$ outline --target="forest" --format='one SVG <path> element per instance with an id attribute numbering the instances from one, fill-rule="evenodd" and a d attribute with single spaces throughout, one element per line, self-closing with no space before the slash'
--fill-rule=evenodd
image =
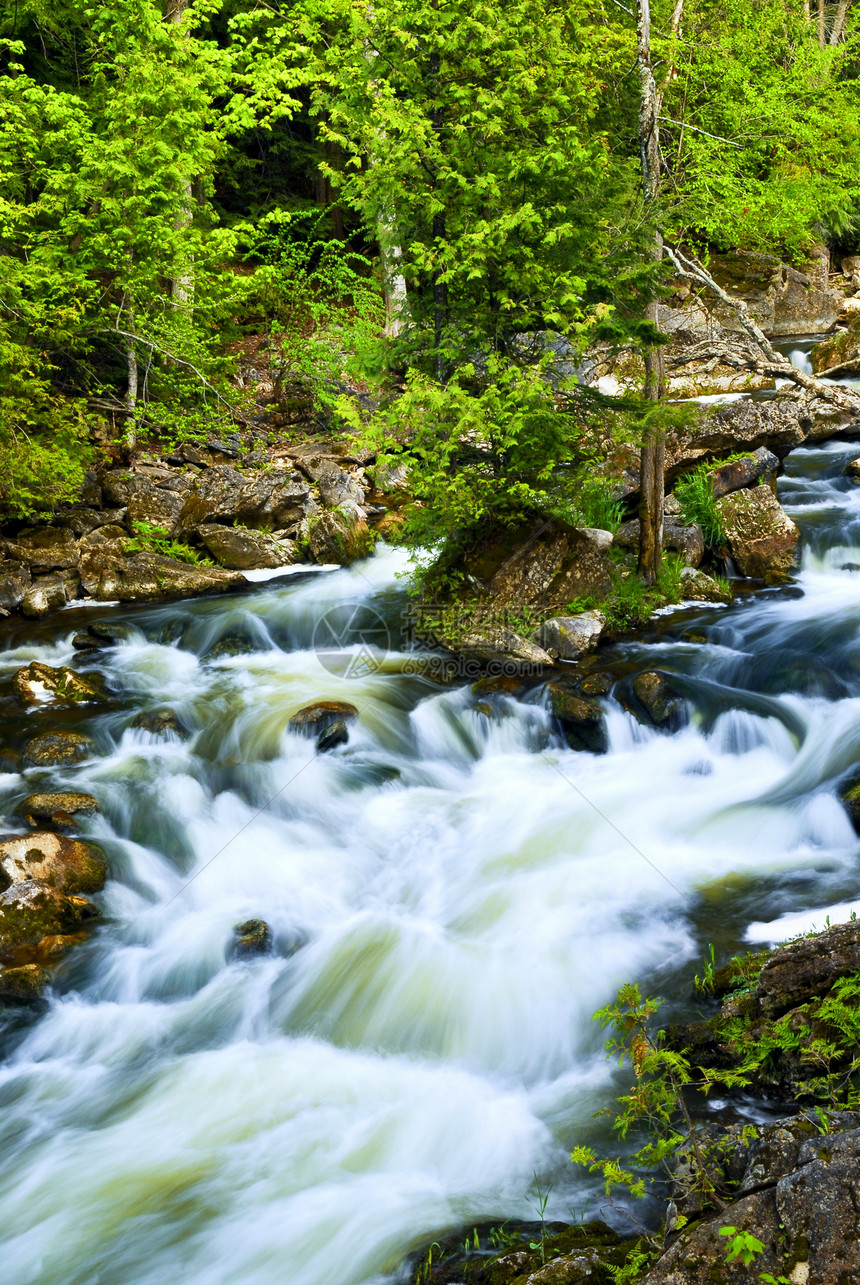
<path id="1" fill-rule="evenodd" d="M 251 5 L 240 0 L 120 0 L 112 5 L 14 0 L 0 18 L 4 89 L 0 112 L 0 443 L 6 516 L 30 519 L 77 495 L 86 469 L 96 458 L 128 459 L 140 442 L 173 443 L 222 435 L 260 418 L 260 405 L 236 380 L 237 358 L 250 347 L 266 354 L 272 385 L 268 414 L 304 404 L 412 457 L 413 489 L 422 500 L 412 539 L 437 539 L 484 517 L 564 509 L 582 488 L 596 439 L 616 431 L 642 441 L 667 417 L 647 406 L 662 392 L 656 373 L 639 393 L 610 404 L 577 381 L 577 363 L 590 346 L 634 346 L 656 372 L 662 347 L 655 311 L 679 265 L 674 249 L 706 267 L 710 254 L 735 248 L 774 253 L 789 262 L 821 242 L 837 254 L 854 250 L 860 216 L 857 33 L 849 0 L 682 1 L 630 8 L 618 0 L 494 0 L 467 7 L 449 0 L 362 5 L 326 0 Z M 561 344 L 569 357 L 566 380 L 548 379 L 547 369 Z M 372 393 L 372 414 L 355 397 Z"/>

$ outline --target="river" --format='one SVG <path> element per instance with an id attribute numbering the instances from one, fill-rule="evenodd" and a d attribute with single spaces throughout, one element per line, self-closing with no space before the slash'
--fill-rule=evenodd
<path id="1" fill-rule="evenodd" d="M 567 1219 L 600 1204 L 588 1179 L 566 1159 L 573 1142 L 600 1139 L 606 1127 L 591 1118 L 615 1087 L 591 1013 L 627 979 L 661 991 L 683 1013 L 691 975 L 712 942 L 720 955 L 847 912 L 857 893 L 858 841 L 835 795 L 836 779 L 860 758 L 860 489 L 841 475 L 858 448 L 842 441 L 791 454 L 779 493 L 805 535 L 797 586 L 740 596 L 731 608 L 690 606 L 659 618 L 642 637 L 610 649 L 604 658 L 617 674 L 655 668 L 677 675 L 693 710 L 689 725 L 672 736 L 647 729 L 607 698 L 610 751 L 601 757 L 564 749 L 536 689 L 520 699 L 428 684 L 402 650 L 368 658 L 356 636 L 339 659 L 320 649 L 320 622 L 357 623 L 371 606 L 395 634 L 405 597 L 402 556 L 387 549 L 357 568 L 274 579 L 244 595 L 123 611 L 129 637 L 99 660 L 116 700 L 100 713 L 4 715 L 7 738 L 63 724 L 88 731 L 99 753 L 78 767 L 0 776 L 7 830 L 19 798 L 38 787 L 91 790 L 103 811 L 85 827 L 111 859 L 101 927 L 61 965 L 51 999 L 34 1018 L 8 1009 L 0 1027 L 6 1057 L 0 1069 L 0 1274 L 5 1285 L 369 1285 L 395 1277 L 409 1251 L 453 1226 L 534 1214 L 539 1192 L 551 1188 L 549 1214 Z M 7 678 L 28 659 L 82 666 L 69 641 L 82 622 L 121 618 L 106 607 L 68 611 L 42 624 L 7 624 L 0 673 Z M 351 701 L 361 712 L 348 744 L 320 757 L 286 725 L 293 712 L 319 697 Z M 256 959 L 233 959 L 234 925 L 253 916 L 270 923 L 277 949 Z M 169 706 L 188 734 L 159 736 L 129 726 L 137 712 Z"/>

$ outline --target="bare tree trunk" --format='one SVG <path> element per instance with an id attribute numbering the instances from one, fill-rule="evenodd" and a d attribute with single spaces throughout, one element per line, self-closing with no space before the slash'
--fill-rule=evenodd
<path id="1" fill-rule="evenodd" d="M 651 60 L 650 34 L 651 26 L 649 0 L 637 0 L 637 33 L 640 80 L 640 99 L 637 131 L 645 208 L 653 209 L 658 195 L 660 179 L 659 100 Z M 664 433 L 653 426 L 646 434 L 641 451 L 641 476 L 639 572 L 648 585 L 656 583 L 662 564 L 663 508 L 665 447 Z M 648 350 L 645 355 L 645 399 L 657 402 L 663 393 L 665 381 L 662 349 Z M 645 319 L 659 325 L 659 306 L 656 298 L 646 306 Z M 662 239 L 658 232 L 655 238 L 654 257 L 659 263 L 663 256 Z M 673 22 L 680 22 L 680 6 L 676 6 Z"/>
<path id="2" fill-rule="evenodd" d="M 386 316 L 385 334 L 389 338 L 397 338 L 402 330 L 404 322 L 404 313 L 407 297 L 407 288 L 405 278 L 400 268 L 402 257 L 402 251 L 393 232 L 393 217 L 386 211 L 377 215 L 377 233 L 383 282 L 383 292 Z"/>
<path id="3" fill-rule="evenodd" d="M 193 275 L 188 269 L 171 279 L 171 296 L 174 308 L 178 308 L 188 304 L 193 296 Z M 193 216 L 193 193 L 191 179 L 183 179 L 182 184 L 182 201 L 174 221 L 177 231 L 181 232 L 190 227 Z M 165 20 L 172 25 L 180 25 L 184 18 L 189 0 L 166 0 Z"/>
<path id="4" fill-rule="evenodd" d="M 839 2 L 829 38 L 829 42 L 831 46 L 835 46 L 843 39 L 847 22 L 847 18 L 850 7 L 851 0 L 839 0 Z"/>
<path id="5" fill-rule="evenodd" d="M 126 338 L 125 348 L 127 371 L 127 386 L 125 402 L 127 416 L 124 434 L 124 444 L 127 451 L 133 452 L 137 443 L 136 411 L 138 395 L 138 369 L 136 343 L 133 338 Z"/>
<path id="6" fill-rule="evenodd" d="M 824 48 L 826 45 L 826 25 L 825 0 L 817 0 L 817 30 L 819 47 Z"/>

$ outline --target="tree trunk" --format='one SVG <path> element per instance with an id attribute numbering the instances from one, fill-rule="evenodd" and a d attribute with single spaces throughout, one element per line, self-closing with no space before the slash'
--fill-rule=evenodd
<path id="1" fill-rule="evenodd" d="M 843 39 L 845 31 L 850 4 L 850 0 L 839 0 L 839 2 L 829 38 L 829 44 L 835 46 Z"/>
<path id="2" fill-rule="evenodd" d="M 643 192 L 646 208 L 652 213 L 658 194 L 660 179 L 659 100 L 651 62 L 650 33 L 651 25 L 649 0 L 637 0 L 637 30 L 640 97 L 638 120 L 638 139 Z M 664 432 L 653 426 L 646 434 L 641 451 L 641 476 L 639 572 L 647 585 L 656 583 L 662 564 L 663 511 L 665 444 Z M 663 393 L 665 381 L 662 349 L 648 350 L 645 355 L 645 399 L 657 402 Z M 645 319 L 659 325 L 659 306 L 656 299 L 649 303 L 645 311 Z M 662 237 L 656 233 L 653 254 L 657 262 L 663 259 Z M 680 22 L 680 6 L 676 5 L 673 23 Z"/>
<path id="3" fill-rule="evenodd" d="M 136 410 L 138 395 L 138 369 L 136 343 L 133 339 L 127 337 L 125 346 L 127 370 L 127 386 L 125 402 L 127 414 L 124 436 L 124 444 L 127 452 L 133 452 L 136 446 L 137 439 L 136 426 Z"/>
<path id="4" fill-rule="evenodd" d="M 825 0 L 818 0 L 817 7 L 817 30 L 819 47 L 824 48 L 826 45 L 826 27 Z"/>
<path id="5" fill-rule="evenodd" d="M 189 303 L 193 296 L 193 277 L 190 270 L 186 270 L 171 279 L 171 296 L 174 308 L 179 308 Z M 193 193 L 191 179 L 183 179 L 182 184 L 182 200 L 174 221 L 177 231 L 181 232 L 190 227 L 193 216 Z M 165 11 L 165 20 L 172 25 L 178 25 L 183 21 L 188 5 L 188 0 L 167 0 Z"/>

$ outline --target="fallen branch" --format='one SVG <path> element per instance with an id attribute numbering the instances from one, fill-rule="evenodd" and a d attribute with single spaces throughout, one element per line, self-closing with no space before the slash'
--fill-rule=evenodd
<path id="1" fill-rule="evenodd" d="M 827 384 L 797 369 L 776 351 L 764 333 L 752 317 L 745 302 L 723 290 L 702 265 L 686 256 L 676 247 L 665 244 L 665 252 L 681 277 L 698 282 L 708 288 L 735 313 L 742 327 L 763 355 L 765 361 L 756 361 L 756 367 L 760 372 L 789 380 L 815 396 L 841 410 L 860 415 L 860 396 L 839 386 Z"/>

